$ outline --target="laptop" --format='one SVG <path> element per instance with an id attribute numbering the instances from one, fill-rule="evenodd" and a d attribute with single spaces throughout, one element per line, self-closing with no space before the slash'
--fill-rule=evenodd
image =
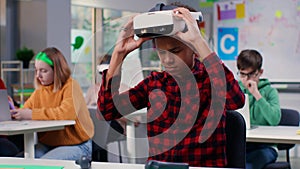
<path id="1" fill-rule="evenodd" d="M 246 129 L 248 129 L 248 130 L 252 128 L 251 126 L 250 119 L 250 111 L 249 98 L 248 94 L 245 94 L 245 103 L 243 107 L 239 109 L 235 110 L 238 112 L 242 115 L 245 121 L 246 125 Z"/>
<path id="2" fill-rule="evenodd" d="M 11 121 L 12 119 L 10 111 L 10 108 L 8 98 L 8 94 L 6 89 L 0 89 L 0 112 L 1 110 L 0 115 L 0 122 L 5 121 Z"/>

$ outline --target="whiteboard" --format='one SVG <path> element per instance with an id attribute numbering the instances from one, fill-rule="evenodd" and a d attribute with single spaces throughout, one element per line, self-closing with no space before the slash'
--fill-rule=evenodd
<path id="1" fill-rule="evenodd" d="M 239 1 L 216 2 L 214 5 L 214 49 L 218 54 L 223 50 L 218 50 L 222 44 L 221 42 L 217 42 L 223 37 L 219 37 L 221 28 L 234 28 L 237 32 L 235 53 L 240 53 L 241 50 L 250 48 L 258 50 L 262 55 L 264 60 L 263 61 L 264 77 L 271 79 L 269 80 L 284 81 L 299 81 L 300 77 L 300 0 L 247 0 L 243 1 L 239 0 Z M 223 5 L 224 9 L 224 3 L 228 3 L 228 10 L 233 7 L 233 10 L 237 10 L 235 4 L 244 4 L 244 17 L 229 19 L 217 19 L 221 16 L 217 14 Z M 235 59 L 227 60 L 221 58 L 230 69 L 235 73 L 237 72 L 236 63 Z M 230 42 L 230 40 L 226 40 L 223 45 Z"/>

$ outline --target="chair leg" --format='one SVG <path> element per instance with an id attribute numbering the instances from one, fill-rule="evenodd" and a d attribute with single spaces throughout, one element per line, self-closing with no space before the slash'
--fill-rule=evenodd
<path id="1" fill-rule="evenodd" d="M 121 164 L 122 162 L 122 157 L 121 150 L 121 146 L 120 141 L 116 141 L 118 142 L 119 156 L 119 160 Z"/>
<path id="2" fill-rule="evenodd" d="M 286 159 L 289 164 L 290 162 L 289 150 L 286 150 Z"/>
<path id="3" fill-rule="evenodd" d="M 291 165 L 290 160 L 289 150 L 286 150 L 286 160 L 289 164 L 289 169 L 291 169 Z"/>

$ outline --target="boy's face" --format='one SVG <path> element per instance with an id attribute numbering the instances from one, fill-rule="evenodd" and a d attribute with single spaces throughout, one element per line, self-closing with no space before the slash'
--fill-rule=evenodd
<path id="1" fill-rule="evenodd" d="M 186 45 L 180 41 L 176 39 L 169 37 L 160 37 L 155 39 L 155 42 L 159 58 L 160 58 L 161 63 L 164 67 L 166 71 L 172 75 L 177 76 L 183 75 L 182 74 L 183 70 L 188 68 L 191 69 L 194 65 L 194 52 Z"/>
<path id="2" fill-rule="evenodd" d="M 239 70 L 239 76 L 244 86 L 246 86 L 247 82 L 247 81 L 251 80 L 256 82 L 257 84 L 259 81 L 259 79 L 263 72 L 262 68 L 261 70 L 255 70 L 252 68 L 246 68 L 248 69 Z"/>

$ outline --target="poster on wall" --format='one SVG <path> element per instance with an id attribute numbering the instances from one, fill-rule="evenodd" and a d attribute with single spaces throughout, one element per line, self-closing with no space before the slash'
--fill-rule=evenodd
<path id="1" fill-rule="evenodd" d="M 220 58 L 223 60 L 235 60 L 238 53 L 238 28 L 231 28 L 222 27 L 218 28 L 218 51 L 217 49 Z"/>
<path id="2" fill-rule="evenodd" d="M 71 62 L 74 63 L 91 63 L 92 61 L 92 41 L 91 36 L 92 38 L 92 33 L 90 30 L 78 29 L 71 29 Z"/>
<path id="3" fill-rule="evenodd" d="M 241 19 L 245 18 L 245 2 L 243 1 L 227 1 L 225 2 L 219 2 L 217 5 L 217 16 L 218 20 L 224 20 L 237 19 Z"/>

